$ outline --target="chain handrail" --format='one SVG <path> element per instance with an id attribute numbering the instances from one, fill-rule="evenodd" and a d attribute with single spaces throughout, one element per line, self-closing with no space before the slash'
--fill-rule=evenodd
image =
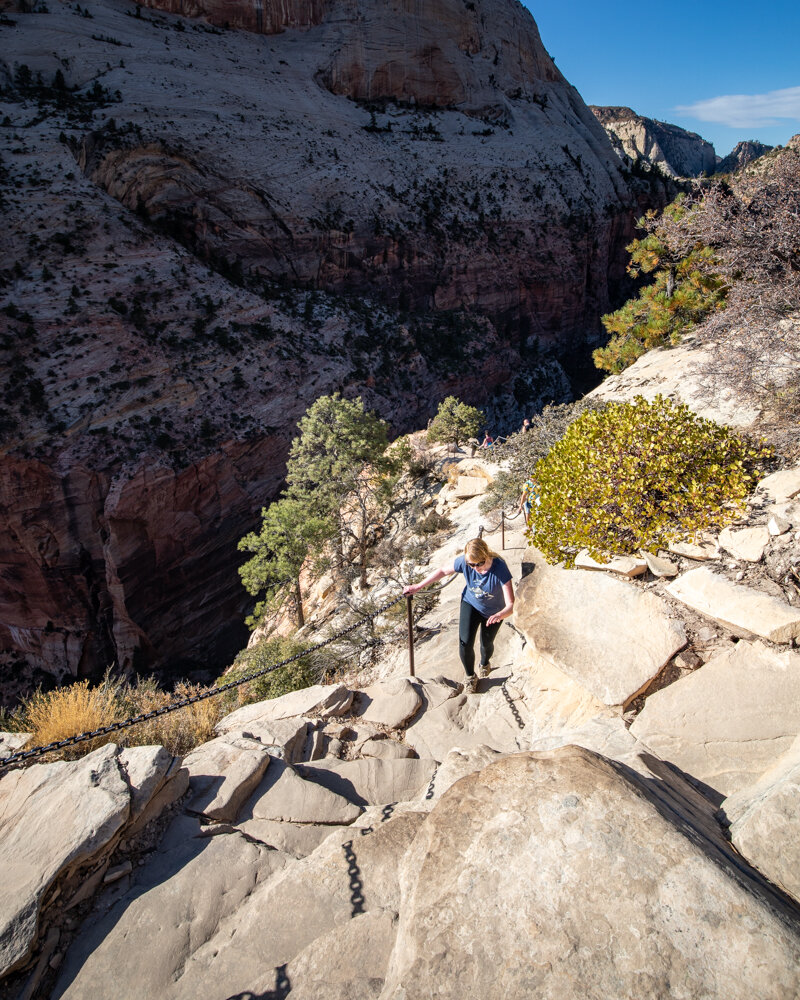
<path id="1" fill-rule="evenodd" d="M 277 663 L 263 668 L 239 679 L 209 689 L 196 695 L 184 698 L 157 709 L 58 741 L 28 750 L 12 754 L 0 761 L 0 770 L 21 762 L 114 732 L 169 713 L 210 698 L 274 671 L 313 653 L 329 645 L 373 618 L 385 612 L 405 598 L 403 594 L 340 630 L 311 648 L 295 654 Z"/>

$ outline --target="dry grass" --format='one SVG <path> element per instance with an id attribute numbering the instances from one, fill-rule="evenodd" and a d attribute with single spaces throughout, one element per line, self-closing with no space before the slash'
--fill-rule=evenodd
<path id="1" fill-rule="evenodd" d="M 24 705 L 21 715 L 24 721 L 24 728 L 33 734 L 30 746 L 41 746 L 108 725 L 124 717 L 118 700 L 116 687 L 112 684 L 105 684 L 90 690 L 88 681 L 81 681 L 69 687 L 46 693 L 38 692 Z M 59 755 L 67 759 L 75 759 L 111 740 L 111 736 L 107 736 L 66 748 Z"/>

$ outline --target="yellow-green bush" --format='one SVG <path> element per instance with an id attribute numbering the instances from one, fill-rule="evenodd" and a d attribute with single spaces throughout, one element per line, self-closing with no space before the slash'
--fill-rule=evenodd
<path id="1" fill-rule="evenodd" d="M 694 414 L 689 408 L 658 396 L 651 403 L 638 396 L 633 403 L 612 403 L 602 411 L 589 411 L 570 425 L 564 436 L 536 466 L 534 477 L 539 486 L 540 504 L 533 509 L 531 540 L 549 560 L 573 564 L 575 552 L 586 547 L 595 558 L 656 548 L 679 534 L 729 522 L 743 506 L 744 498 L 752 491 L 771 452 L 768 448 Z"/>

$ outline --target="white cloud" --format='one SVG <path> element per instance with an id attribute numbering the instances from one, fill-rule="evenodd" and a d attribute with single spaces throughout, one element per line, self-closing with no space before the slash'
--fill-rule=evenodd
<path id="1" fill-rule="evenodd" d="M 678 106 L 674 110 L 688 116 L 707 122 L 711 122 L 738 128 L 755 128 L 779 125 L 786 119 L 800 121 L 800 87 L 793 87 L 758 95 L 726 95 L 684 106 Z"/>

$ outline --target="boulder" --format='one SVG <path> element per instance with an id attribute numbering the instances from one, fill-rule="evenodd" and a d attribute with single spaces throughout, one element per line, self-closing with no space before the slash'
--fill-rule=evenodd
<path id="1" fill-rule="evenodd" d="M 730 581 L 702 566 L 688 572 L 667 586 L 667 592 L 690 607 L 728 627 L 740 635 L 755 636 L 777 643 L 788 643 L 800 635 L 800 609 L 796 609 L 779 599 Z"/>
<path id="2" fill-rule="evenodd" d="M 800 654 L 793 652 L 776 652 L 759 643 L 741 641 L 728 650 L 712 658 L 700 668 L 650 696 L 629 731 L 649 746 L 660 756 L 724 797 L 750 785 L 789 748 L 800 730 Z"/>
<path id="3" fill-rule="evenodd" d="M 396 677 L 372 685 L 356 693 L 353 702 L 353 713 L 364 722 L 384 726 L 391 729 L 401 729 L 416 713 L 422 704 L 422 699 L 417 686 L 409 677 Z"/>
<path id="4" fill-rule="evenodd" d="M 761 525 L 739 529 L 726 528 L 719 534 L 719 545 L 737 559 L 744 561 L 756 563 L 761 561 L 764 551 L 770 540 L 770 532 L 767 526 Z"/>
<path id="5" fill-rule="evenodd" d="M 254 719 L 238 728 L 226 725 L 226 719 L 222 719 L 215 730 L 223 734 L 239 735 L 256 740 L 291 763 L 305 759 L 305 755 L 311 751 L 309 745 L 312 735 L 313 723 L 301 716 L 282 719 Z"/>
<path id="6" fill-rule="evenodd" d="M 242 810 L 241 820 L 262 819 L 288 822 L 333 825 L 348 825 L 360 814 L 361 808 L 346 797 L 329 789 L 314 781 L 306 780 L 290 765 L 274 758 L 262 781 Z"/>
<path id="7" fill-rule="evenodd" d="M 678 567 L 673 561 L 645 551 L 642 551 L 642 557 L 647 565 L 648 570 L 656 577 L 674 577 L 679 571 Z"/>
<path id="8" fill-rule="evenodd" d="M 800 839 L 798 835 L 798 816 L 800 812 L 800 736 L 785 754 L 753 784 L 726 798 L 719 811 L 730 826 L 730 838 L 736 849 L 771 881 L 800 902 Z"/>
<path id="9" fill-rule="evenodd" d="M 669 618 L 667 606 L 656 596 L 604 575 L 580 573 L 538 563 L 533 573 L 523 579 L 517 591 L 515 622 L 539 654 L 582 685 L 606 705 L 625 705 L 650 683 L 676 652 L 687 643 L 683 625 Z"/>
<path id="10" fill-rule="evenodd" d="M 115 745 L 109 744 L 76 761 L 34 765 L 5 774 L 0 781 L 0 889 L 0 976 L 8 973 L 23 963 L 31 952 L 36 939 L 40 909 L 47 891 L 59 876 L 91 858 L 107 846 L 129 818 L 131 794 L 120 768 Z"/>
<path id="11" fill-rule="evenodd" d="M 436 761 L 431 759 L 386 759 L 370 758 L 350 761 L 329 759 L 298 766 L 298 772 L 310 782 L 314 782 L 360 806 L 389 804 L 414 798 L 420 789 L 427 786 L 437 766 Z"/>
<path id="12" fill-rule="evenodd" d="M 724 864 L 697 831 L 666 816 L 648 785 L 589 751 L 573 747 L 547 754 L 517 754 L 506 757 L 455 783 L 430 812 L 399 868 L 402 893 L 398 932 L 380 1000 L 430 996 L 434 983 L 437 999 L 532 997 L 635 997 L 639 1000 L 662 1000 L 666 996 L 701 997 L 718 1000 L 784 1000 L 800 991 L 800 923 L 776 899 L 729 860 Z"/>
<path id="13" fill-rule="evenodd" d="M 271 760 L 266 748 L 257 740 L 231 734 L 219 737 L 199 746 L 185 758 L 184 765 L 189 774 L 190 796 L 186 804 L 188 809 L 220 821 L 234 821 L 245 801 L 260 782 Z"/>
<path id="14" fill-rule="evenodd" d="M 481 477 L 459 475 L 451 494 L 454 499 L 461 500 L 484 494 L 488 486 L 487 480 Z"/>
<path id="15" fill-rule="evenodd" d="M 266 725 L 277 720 L 306 716 L 316 717 L 324 719 L 346 714 L 352 703 L 353 693 L 342 684 L 328 685 L 320 684 L 289 693 L 274 699 L 244 706 L 225 717 L 216 725 L 216 730 L 220 735 L 234 730 L 247 731 L 252 727 Z"/>
<path id="16" fill-rule="evenodd" d="M 417 756 L 415 751 L 410 747 L 395 740 L 389 739 L 372 738 L 364 742 L 360 748 L 361 757 L 372 757 L 386 760 L 391 759 L 398 759 L 413 758 Z"/>

